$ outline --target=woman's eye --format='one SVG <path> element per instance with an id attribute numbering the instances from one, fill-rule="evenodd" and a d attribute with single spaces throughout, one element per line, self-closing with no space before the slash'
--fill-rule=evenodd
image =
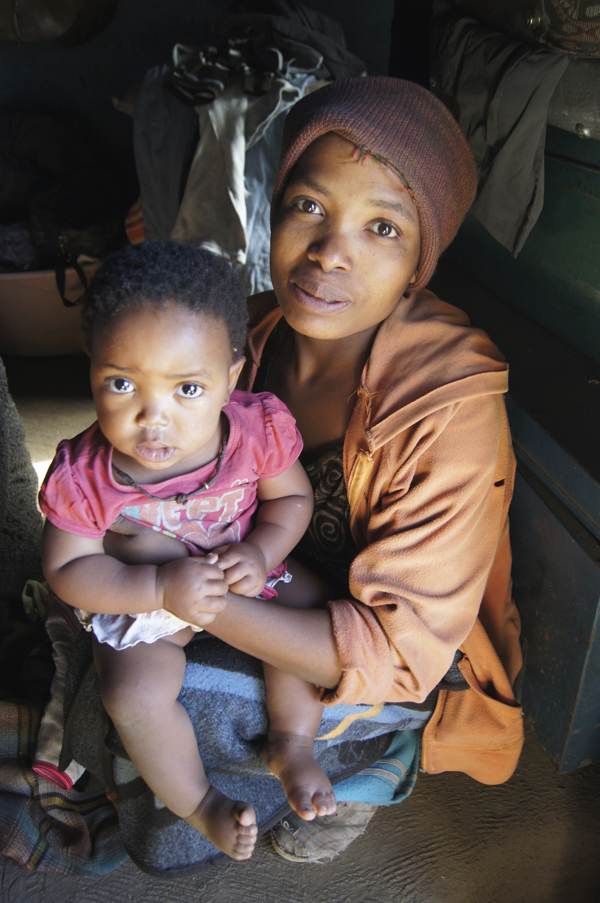
<path id="1" fill-rule="evenodd" d="M 204 391 L 200 385 L 193 383 L 185 383 L 178 387 L 177 394 L 185 398 L 192 399 L 200 397 Z"/>
<path id="2" fill-rule="evenodd" d="M 300 212 L 312 215 L 319 215 L 323 213 L 318 203 L 309 198 L 298 198 L 294 203 L 294 205 Z"/>
<path id="3" fill-rule="evenodd" d="M 386 238 L 394 238 L 399 237 L 399 230 L 392 223 L 382 220 L 372 224 L 372 231 L 378 236 Z"/>
<path id="4" fill-rule="evenodd" d="M 134 386 L 132 382 L 125 378 L 121 377 L 116 377 L 107 379 L 105 384 L 110 391 L 116 394 L 129 394 L 134 391 Z"/>

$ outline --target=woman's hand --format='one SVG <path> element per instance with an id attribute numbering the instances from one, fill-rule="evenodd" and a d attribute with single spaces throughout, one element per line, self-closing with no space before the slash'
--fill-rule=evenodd
<path id="1" fill-rule="evenodd" d="M 216 563 L 217 556 L 211 553 L 205 557 L 188 557 L 171 561 L 157 568 L 157 587 L 163 608 L 183 620 L 203 628 L 212 622 L 218 613 L 224 609 L 227 603 L 226 595 L 228 586 L 221 569 Z"/>
<path id="2" fill-rule="evenodd" d="M 218 564 L 231 591 L 247 597 L 257 597 L 264 587 L 267 575 L 267 569 L 264 555 L 259 547 L 247 542 L 241 542 L 226 545 L 214 550 L 218 555 Z"/>

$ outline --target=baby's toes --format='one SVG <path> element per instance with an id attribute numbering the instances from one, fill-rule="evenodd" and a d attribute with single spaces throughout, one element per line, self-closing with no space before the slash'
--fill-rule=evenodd
<path id="1" fill-rule="evenodd" d="M 234 846 L 234 854 L 235 858 L 240 860 L 250 858 L 256 845 L 257 835 L 257 827 L 255 824 L 250 826 L 240 826 L 238 829 Z"/>
<path id="2" fill-rule="evenodd" d="M 288 795 L 288 801 L 293 810 L 303 819 L 309 821 L 313 820 L 317 816 L 317 811 L 313 804 L 313 795 L 308 791 L 297 790 Z"/>
<path id="3" fill-rule="evenodd" d="M 255 811 L 252 806 L 241 802 L 234 815 L 240 826 L 245 829 L 253 829 L 256 837 L 256 816 Z"/>
<path id="4" fill-rule="evenodd" d="M 256 843 L 257 835 L 257 826 L 253 825 L 248 827 L 239 827 L 237 833 L 237 840 L 241 843 L 249 845 L 253 845 Z"/>
<path id="5" fill-rule="evenodd" d="M 318 791 L 313 795 L 312 802 L 314 810 L 318 816 L 336 815 L 337 810 L 336 799 L 334 793 L 330 791 Z"/>
<path id="6" fill-rule="evenodd" d="M 240 840 L 237 841 L 232 852 L 231 857 L 238 861 L 251 858 L 255 847 L 256 840 L 255 839 L 251 842 L 243 842 Z"/>

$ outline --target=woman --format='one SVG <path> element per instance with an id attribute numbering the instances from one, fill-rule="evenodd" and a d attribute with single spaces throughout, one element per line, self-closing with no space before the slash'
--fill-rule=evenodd
<path id="1" fill-rule="evenodd" d="M 224 609 L 206 608 L 205 627 L 229 644 L 320 688 L 324 704 L 399 702 L 433 707 L 423 737 L 421 766 L 430 773 L 460 770 L 485 783 L 504 782 L 514 770 L 522 744 L 521 714 L 511 689 L 521 666 L 518 615 L 511 597 L 508 510 L 513 485 L 514 463 L 503 399 L 507 386 L 507 366 L 486 335 L 470 327 L 464 314 L 425 291 L 440 254 L 452 240 L 474 196 L 477 176 L 467 144 L 446 108 L 427 91 L 411 83 L 384 77 L 338 81 L 300 101 L 288 117 L 280 166 L 273 195 L 271 264 L 274 291 L 251 299 L 251 339 L 242 388 L 274 390 L 294 413 L 305 443 L 304 461 L 318 490 L 312 526 L 297 555 L 329 583 L 326 608 L 295 609 L 229 594 Z M 330 509 L 336 510 L 333 545 L 318 529 Z M 339 466 L 344 476 L 336 492 L 322 493 L 328 474 Z M 460 682 L 449 689 L 458 664 Z"/>

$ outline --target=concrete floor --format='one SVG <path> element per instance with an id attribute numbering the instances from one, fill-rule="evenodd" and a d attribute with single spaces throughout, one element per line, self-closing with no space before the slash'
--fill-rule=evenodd
<path id="1" fill-rule="evenodd" d="M 501 787 L 484 787 L 461 775 L 421 776 L 414 794 L 404 805 L 378 811 L 367 832 L 338 861 L 322 866 L 305 866 L 285 862 L 272 854 L 266 838 L 262 839 L 251 863 L 223 863 L 184 878 L 159 878 L 142 873 L 131 861 L 107 877 L 96 879 L 27 873 L 7 859 L 0 860 L 0 902 L 5 903 L 121 903 L 125 901 L 155 901 L 159 903 L 230 903 L 235 900 L 260 903 L 347 903 L 545 903 L 565 900 L 584 903 L 600 900 L 600 764 L 573 774 L 560 775 L 535 738 L 530 726 L 524 755 L 512 780 Z M 28 448 L 41 474 L 59 439 L 76 433 L 94 418 L 86 388 L 85 363 L 81 358 L 15 359 L 6 361 L 10 387 L 24 422 Z"/>

